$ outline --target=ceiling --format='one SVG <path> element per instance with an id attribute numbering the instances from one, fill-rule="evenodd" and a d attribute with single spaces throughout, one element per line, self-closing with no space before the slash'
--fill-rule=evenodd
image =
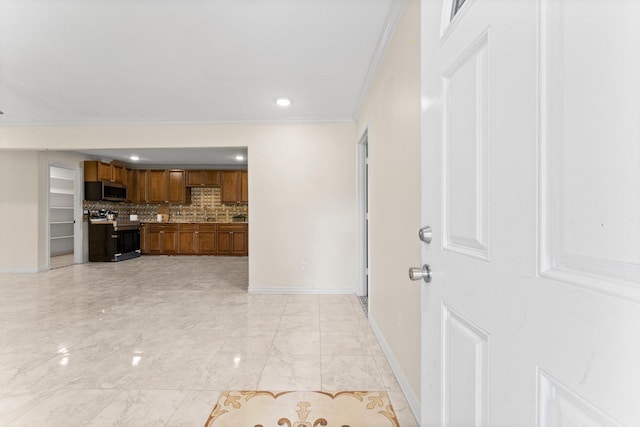
<path id="1" fill-rule="evenodd" d="M 386 43 L 404 4 L 402 0 L 0 0 L 0 112 L 0 125 L 59 124 L 272 122 L 353 120 L 375 72 Z M 277 97 L 289 97 L 292 103 L 287 109 L 274 104 Z"/>

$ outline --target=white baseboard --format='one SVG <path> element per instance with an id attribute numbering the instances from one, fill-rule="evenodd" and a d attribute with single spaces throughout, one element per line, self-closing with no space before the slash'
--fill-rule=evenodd
<path id="1" fill-rule="evenodd" d="M 383 335 L 373 318 L 369 315 L 369 321 L 372 329 L 382 349 L 385 354 L 395 376 L 404 394 L 416 420 L 420 420 L 421 416 L 420 401 L 413 392 L 404 374 L 400 368 Z"/>
<path id="2" fill-rule="evenodd" d="M 355 294 L 355 289 L 327 289 L 307 288 L 285 287 L 280 288 L 274 287 L 255 287 L 249 286 L 248 291 L 249 293 L 262 294 L 297 294 L 320 295 L 336 295 L 349 294 L 347 295 Z"/>
<path id="3" fill-rule="evenodd" d="M 0 269 L 0 274 L 21 274 L 36 273 L 41 272 L 46 270 L 36 269 Z"/>

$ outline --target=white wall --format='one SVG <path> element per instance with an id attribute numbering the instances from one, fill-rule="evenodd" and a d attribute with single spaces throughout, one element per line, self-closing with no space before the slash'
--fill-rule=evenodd
<path id="1" fill-rule="evenodd" d="M 0 151 L 0 272 L 34 272 L 38 270 L 39 224 L 39 190 L 38 153 L 34 151 L 29 152 L 21 151 Z"/>
<path id="2" fill-rule="evenodd" d="M 249 159 L 249 235 L 249 275 L 251 290 L 265 292 L 281 290 L 334 292 L 355 290 L 355 159 L 354 142 L 356 138 L 355 126 L 351 123 L 328 124 L 231 124 L 197 125 L 133 125 L 0 127 L 0 156 L 10 152 L 1 149 L 66 150 L 99 148 L 206 147 L 248 146 Z M 38 209 L 46 209 L 45 190 L 38 192 L 37 180 L 29 188 L 23 183 L 24 197 L 30 199 L 35 213 L 31 216 L 11 215 L 19 229 L 36 229 L 43 220 L 37 217 Z M 35 269 L 38 263 L 32 253 L 42 253 L 45 238 L 38 240 L 37 235 L 24 243 L 26 250 L 8 260 L 5 269 Z M 41 160 L 39 166 L 37 154 L 22 152 L 21 164 L 25 167 L 9 169 L 21 177 L 29 169 L 36 180 L 38 167 L 46 169 L 46 160 Z M 0 180 L 0 194 L 13 190 L 15 178 Z M 20 236 L 15 227 L 5 227 L 10 240 Z M 43 159 L 62 154 L 43 153 Z M 302 271 L 302 262 L 307 264 L 306 271 Z"/>
<path id="3" fill-rule="evenodd" d="M 358 136 L 368 129 L 369 153 L 369 218 L 370 274 L 369 297 L 370 319 L 387 351 L 412 408 L 417 414 L 420 392 L 420 307 L 421 283 L 408 281 L 408 267 L 421 265 L 421 246 L 418 239 L 418 231 L 420 227 L 420 179 L 420 6 L 418 0 L 410 0 L 398 25 L 357 122 Z"/>

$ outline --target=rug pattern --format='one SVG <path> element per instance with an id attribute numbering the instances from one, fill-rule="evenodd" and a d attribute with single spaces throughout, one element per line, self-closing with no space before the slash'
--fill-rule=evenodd
<path id="1" fill-rule="evenodd" d="M 207 427 L 279 427 L 316 427 L 320 426 L 355 427 L 400 427 L 387 393 L 383 391 L 343 391 L 334 393 L 315 391 L 287 391 L 281 392 L 259 391 L 225 391 L 220 396 L 204 426 Z"/>

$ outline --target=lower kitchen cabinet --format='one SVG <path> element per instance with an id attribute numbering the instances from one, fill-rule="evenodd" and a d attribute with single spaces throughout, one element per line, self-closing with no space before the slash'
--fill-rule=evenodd
<path id="1" fill-rule="evenodd" d="M 178 236 L 178 254 L 189 255 L 216 255 L 215 237 L 216 233 L 216 224 L 177 224 Z"/>
<path id="2" fill-rule="evenodd" d="M 246 223 L 217 223 L 147 223 L 141 227 L 141 250 L 143 254 L 156 255 L 210 255 L 233 256 L 248 256 L 248 227 Z"/>
<path id="3" fill-rule="evenodd" d="M 198 224 L 177 224 L 178 244 L 178 254 L 195 254 L 197 251 L 198 229 Z"/>
<path id="4" fill-rule="evenodd" d="M 243 256 L 248 255 L 248 229 L 246 224 L 232 224 L 218 224 L 217 237 L 217 253 L 220 255 L 232 255 Z"/>
<path id="5" fill-rule="evenodd" d="M 177 232 L 175 225 L 169 224 L 148 224 L 145 239 L 147 254 L 164 255 L 173 255 L 178 253 Z"/>
<path id="6" fill-rule="evenodd" d="M 202 255 L 209 254 L 216 254 L 216 224 L 199 224 L 197 243 L 197 253 Z"/>

